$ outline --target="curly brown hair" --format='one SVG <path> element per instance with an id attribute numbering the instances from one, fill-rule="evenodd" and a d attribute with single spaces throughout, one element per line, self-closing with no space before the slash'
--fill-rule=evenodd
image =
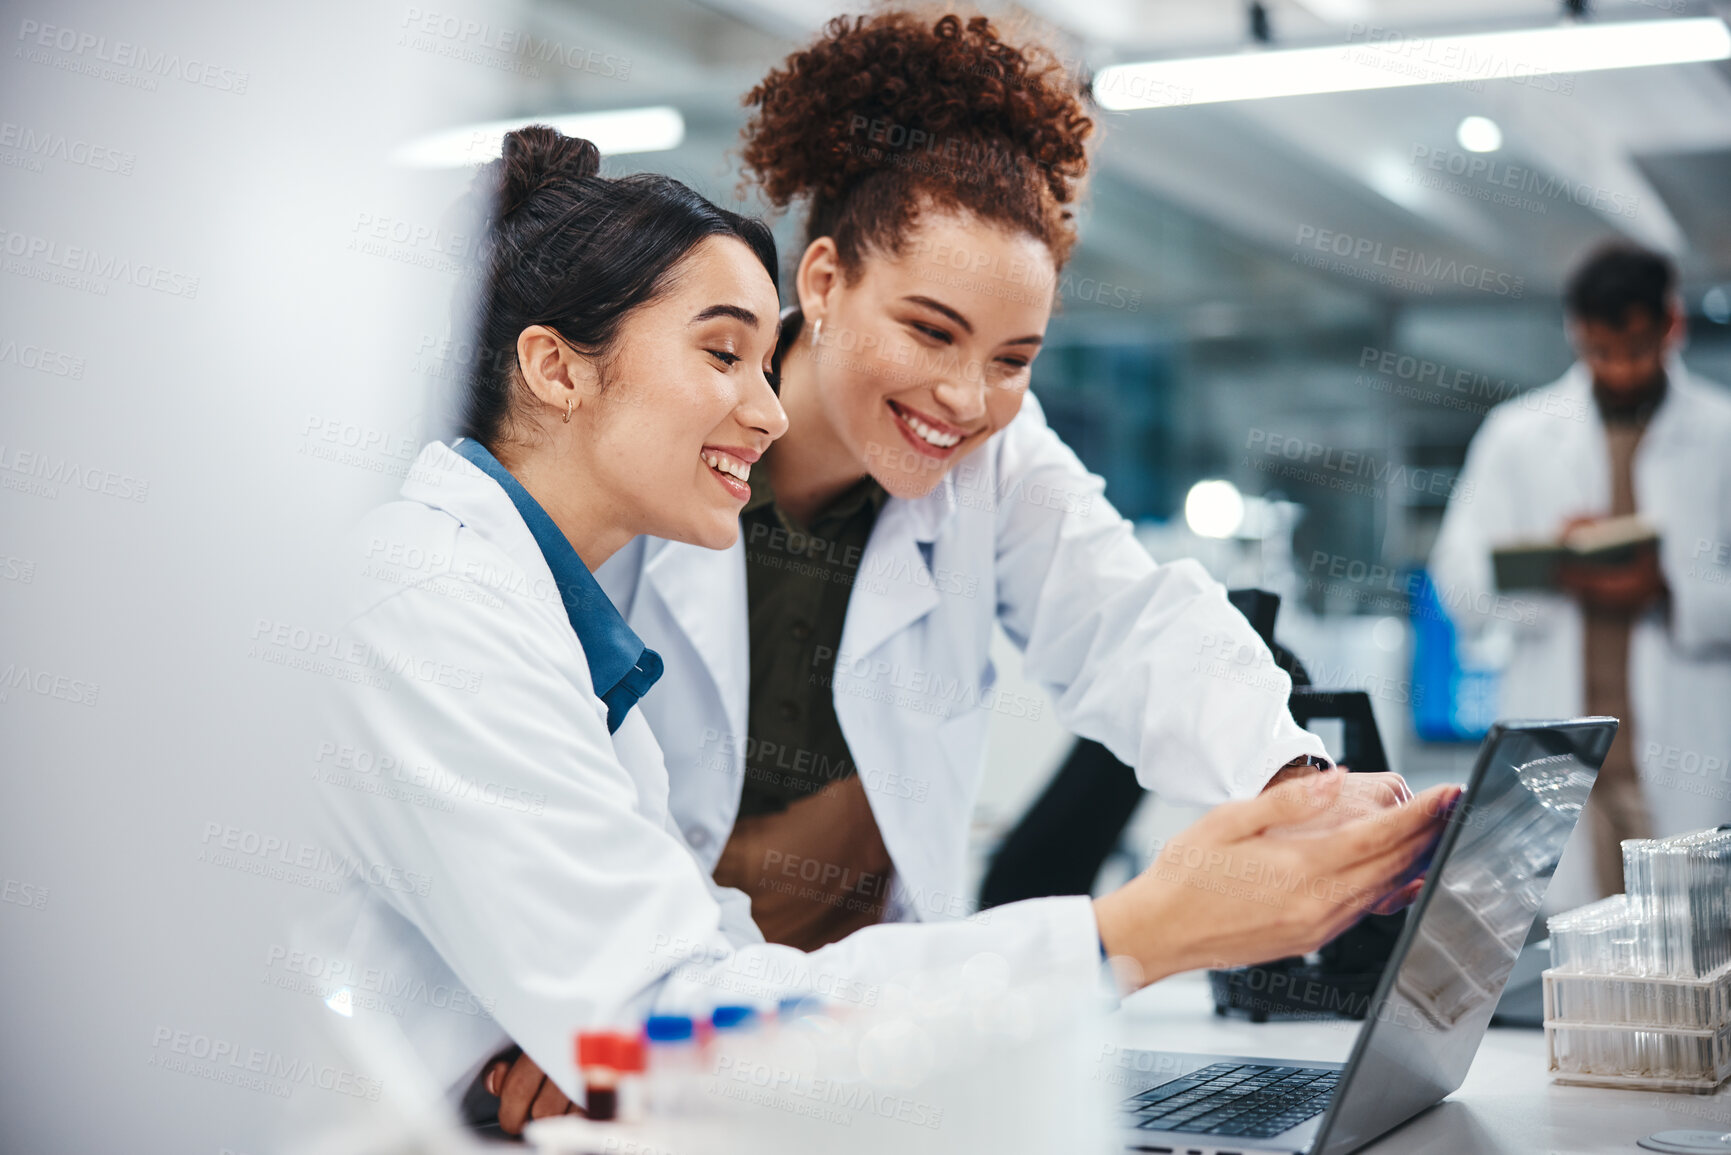
<path id="1" fill-rule="evenodd" d="M 754 110 L 745 129 L 745 173 L 778 209 L 801 197 L 810 200 L 805 239 L 834 238 L 845 274 L 853 280 L 867 248 L 896 255 L 922 207 L 958 209 L 1040 239 L 1061 268 L 1077 239 L 1072 209 L 1088 167 L 1087 142 L 1095 124 L 1082 108 L 1082 86 L 1043 45 L 1006 43 L 987 17 L 947 14 L 935 19 L 902 9 L 872 15 L 834 18 L 814 44 L 793 54 L 745 96 L 744 105 Z"/>

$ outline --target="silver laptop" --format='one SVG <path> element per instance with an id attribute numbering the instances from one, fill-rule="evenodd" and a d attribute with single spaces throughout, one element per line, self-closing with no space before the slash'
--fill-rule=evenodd
<path id="1" fill-rule="evenodd" d="M 1117 1056 L 1119 1071 L 1140 1072 L 1122 1112 L 1127 1150 L 1182 1155 L 1344 1155 L 1373 1141 L 1446 1097 L 1463 1081 L 1619 724 L 1611 717 L 1549 722 L 1498 723 L 1486 736 L 1464 793 L 1450 815 L 1432 857 L 1426 883 L 1411 909 L 1346 1064 L 1134 1050 Z"/>

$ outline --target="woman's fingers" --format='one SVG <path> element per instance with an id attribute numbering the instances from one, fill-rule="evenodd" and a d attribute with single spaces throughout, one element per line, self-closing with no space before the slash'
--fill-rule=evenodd
<path id="1" fill-rule="evenodd" d="M 505 1076 L 498 1112 L 499 1125 L 508 1135 L 519 1135 L 529 1116 L 530 1109 L 541 1089 L 545 1077 L 539 1067 L 526 1054 L 519 1056 Z"/>
<path id="2" fill-rule="evenodd" d="M 1410 841 L 1438 833 L 1450 806 L 1462 791 L 1458 785 L 1448 784 L 1431 788 L 1403 806 L 1381 810 L 1341 826 L 1331 836 L 1329 844 L 1335 852 L 1332 857 L 1341 869 L 1381 858 Z"/>
<path id="3" fill-rule="evenodd" d="M 1285 837 L 1314 837 L 1327 835 L 1346 823 L 1411 801 L 1411 794 L 1398 774 L 1355 774 L 1348 772 L 1343 780 L 1339 793 L 1328 805 L 1302 822 L 1271 827 L 1265 833 Z"/>
<path id="4" fill-rule="evenodd" d="M 545 1079 L 530 1108 L 530 1117 L 536 1119 L 565 1113 L 571 1108 L 571 1102 L 551 1079 Z"/>
<path id="5" fill-rule="evenodd" d="M 1384 900 L 1373 907 L 1371 913 L 1382 915 L 1393 914 L 1411 905 L 1422 889 L 1425 879 L 1419 878 L 1390 893 Z"/>
<path id="6" fill-rule="evenodd" d="M 1349 774 L 1343 784 L 1342 794 L 1384 806 L 1398 806 L 1410 801 L 1415 796 L 1401 774 L 1390 772 Z"/>
<path id="7" fill-rule="evenodd" d="M 1413 869 L 1438 835 L 1437 830 L 1421 826 L 1409 831 L 1403 839 L 1372 858 L 1357 863 L 1339 872 L 1341 884 L 1337 891 L 1361 912 L 1388 913 L 1409 904 L 1422 886 L 1423 879 L 1412 878 Z"/>
<path id="8" fill-rule="evenodd" d="M 496 1098 L 501 1094 L 505 1075 L 514 1061 L 523 1054 L 521 1049 L 513 1044 L 500 1051 L 488 1064 L 484 1080 L 485 1091 Z"/>
<path id="9" fill-rule="evenodd" d="M 1339 792 L 1346 773 L 1336 769 L 1317 774 L 1292 779 L 1244 801 L 1227 803 L 1215 808 L 1196 823 L 1197 832 L 1223 842 L 1233 842 L 1256 836 L 1273 827 L 1295 824 L 1314 818 L 1331 804 Z"/>
<path id="10" fill-rule="evenodd" d="M 577 1109 L 552 1080 L 546 1078 L 536 1063 L 526 1055 L 521 1053 L 508 1065 L 503 1061 L 494 1063 L 487 1073 L 486 1088 L 500 1099 L 498 1118 L 501 1129 L 511 1135 L 519 1135 L 528 1120 L 572 1112 Z"/>
<path id="11" fill-rule="evenodd" d="M 1339 828 L 1324 845 L 1331 852 L 1309 872 L 1304 882 L 1307 898 L 1339 908 L 1322 919 L 1331 936 L 1369 912 L 1387 913 L 1408 904 L 1416 896 L 1420 883 L 1409 875 L 1440 832 L 1443 813 L 1460 788 L 1445 785 L 1435 788 L 1400 810 L 1371 816 Z"/>

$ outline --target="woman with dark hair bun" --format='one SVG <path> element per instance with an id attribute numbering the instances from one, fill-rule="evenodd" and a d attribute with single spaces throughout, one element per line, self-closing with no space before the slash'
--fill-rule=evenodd
<path id="1" fill-rule="evenodd" d="M 769 380 L 777 326 L 774 243 L 764 224 L 718 208 L 679 182 L 657 175 L 604 178 L 595 146 L 540 125 L 514 132 L 475 183 L 487 215 L 472 301 L 478 333 L 463 396 L 462 437 L 422 449 L 397 500 L 368 514 L 354 537 L 354 579 L 342 592 L 343 623 L 327 636 L 336 693 L 333 747 L 427 790 L 345 791 L 330 809 L 350 860 L 391 867 L 354 876 L 343 900 L 355 928 L 341 957 L 445 997 L 410 999 L 402 1024 L 434 1077 L 460 1095 L 508 1036 L 569 1077 L 569 1032 L 655 998 L 684 958 L 653 950 L 670 932 L 698 945 L 720 939 L 724 915 L 711 886 L 666 824 L 667 783 L 658 748 L 635 706 L 663 669 L 596 584 L 591 571 L 640 533 L 716 550 L 735 542 L 751 466 L 787 423 Z"/>
<path id="2" fill-rule="evenodd" d="M 1286 839 L 1264 832 L 1349 794 L 1331 818 L 1408 795 L 1396 776 L 1328 774 L 1251 796 L 1323 750 L 1286 712 L 1287 680 L 1221 589 L 1194 562 L 1157 567 L 1026 396 L 1030 365 L 1046 333 L 1057 270 L 1074 245 L 1073 205 L 1092 127 L 1073 84 L 1045 51 L 1004 41 L 986 20 L 892 12 L 837 21 L 750 92 L 745 164 L 775 204 L 806 203 L 808 236 L 776 357 L 790 429 L 751 471 L 738 545 L 720 552 L 648 537 L 629 544 L 597 575 L 634 630 L 666 658 L 666 675 L 639 708 L 667 755 L 666 827 L 728 902 L 751 905 L 731 943 L 741 951 L 806 950 L 817 973 L 869 976 L 989 950 L 1008 960 L 1014 980 L 1045 969 L 1092 981 L 1104 951 L 1130 959 L 1143 982 L 1189 967 L 1266 959 L 1313 949 L 1387 894 L 1434 828 L 1434 806 L 1346 823 L 1332 839 Z M 1053 688 L 1065 724 L 1110 746 L 1165 795 L 1190 802 L 1235 799 L 1182 836 L 1191 853 L 1107 896 L 1038 899 L 993 909 L 989 922 L 961 922 L 967 834 L 991 716 L 1040 708 L 993 692 L 989 642 L 999 623 L 1025 651 L 1030 674 Z M 520 1034 L 527 1055 L 488 1070 L 506 1128 L 564 1104 L 570 1063 L 554 1047 L 555 1068 Z M 1358 900 L 1344 905 L 1212 878 L 1233 855 L 1285 863 L 1295 876 L 1356 880 Z M 1223 650 L 1241 678 L 1199 676 Z M 708 943 L 681 925 L 664 931 Z"/>

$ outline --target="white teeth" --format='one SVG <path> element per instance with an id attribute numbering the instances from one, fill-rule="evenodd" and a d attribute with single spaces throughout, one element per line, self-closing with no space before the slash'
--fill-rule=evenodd
<path id="1" fill-rule="evenodd" d="M 729 456 L 711 451 L 706 451 L 701 454 L 702 458 L 711 468 L 745 482 L 749 480 L 750 465 Z"/>
<path id="2" fill-rule="evenodd" d="M 924 440 L 935 447 L 946 448 L 956 445 L 962 439 L 960 435 L 940 432 L 931 427 L 907 410 L 897 409 L 896 411 L 903 421 Z"/>

